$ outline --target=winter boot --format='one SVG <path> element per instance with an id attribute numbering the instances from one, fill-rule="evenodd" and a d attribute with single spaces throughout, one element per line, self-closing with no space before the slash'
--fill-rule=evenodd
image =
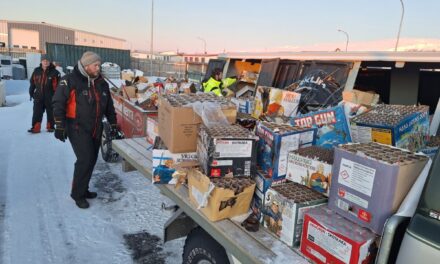
<path id="1" fill-rule="evenodd" d="M 42 123 L 38 122 L 37 123 L 36 122 L 32 128 L 27 131 L 30 133 L 40 133 L 41 129 L 41 124 Z"/>
<path id="2" fill-rule="evenodd" d="M 49 122 L 47 122 L 47 124 L 46 128 L 48 132 L 54 132 L 55 131 L 54 126 L 54 125 Z"/>
<path id="3" fill-rule="evenodd" d="M 86 197 L 88 199 L 93 199 L 97 197 L 97 193 L 96 192 L 92 192 L 88 191 L 87 190 L 85 198 Z"/>
<path id="4" fill-rule="evenodd" d="M 81 199 L 75 200 L 76 205 L 80 208 L 82 209 L 86 209 L 89 208 L 90 205 L 89 204 L 86 199 L 82 198 L 84 199 Z"/>

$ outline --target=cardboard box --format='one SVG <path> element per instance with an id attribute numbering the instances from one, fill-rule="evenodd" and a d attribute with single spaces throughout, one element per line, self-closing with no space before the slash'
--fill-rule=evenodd
<path id="1" fill-rule="evenodd" d="M 384 144 L 391 145 L 401 148 L 408 149 L 412 151 L 418 151 L 424 147 L 429 134 L 429 106 L 388 105 L 380 105 L 367 112 L 351 119 L 351 131 L 353 138 L 353 142 L 363 143 L 372 142 L 376 142 Z"/>
<path id="2" fill-rule="evenodd" d="M 334 107 L 302 115 L 299 115 L 291 119 L 291 124 L 295 126 L 302 127 L 311 127 L 318 128 L 317 134 L 316 145 L 318 145 L 327 148 L 332 148 L 337 145 L 346 143 L 351 142 L 351 139 L 349 127 L 345 114 L 344 107 L 342 106 L 336 106 Z"/>
<path id="3" fill-rule="evenodd" d="M 201 166 L 202 172 L 211 177 L 222 177 L 226 175 L 237 176 L 250 176 L 255 174 L 256 166 L 256 143 L 258 138 L 250 131 L 238 125 L 232 125 L 214 126 L 209 128 L 204 125 L 201 125 L 198 139 L 197 152 Z"/>
<path id="4" fill-rule="evenodd" d="M 171 175 L 177 170 L 174 169 L 174 165 L 185 162 L 198 162 L 197 153 L 193 152 L 189 153 L 173 153 L 167 150 L 160 138 L 158 137 L 153 147 L 152 154 L 152 176 L 153 174 L 152 182 L 156 184 L 176 184 Z"/>
<path id="5" fill-rule="evenodd" d="M 301 235 L 303 224 L 303 218 L 305 213 L 312 208 L 321 205 L 326 204 L 327 198 L 321 194 L 302 185 L 292 182 L 287 182 L 284 184 L 272 187 L 265 193 L 264 204 L 264 209 L 262 210 L 264 227 L 277 236 L 285 243 L 289 246 L 294 247 L 298 246 L 301 239 Z"/>
<path id="6" fill-rule="evenodd" d="M 251 178 L 255 181 L 256 185 L 255 193 L 251 204 L 251 208 L 253 212 L 257 215 L 260 220 L 261 224 L 263 219 L 261 213 L 262 208 L 263 210 L 263 204 L 266 192 L 268 191 L 271 186 L 277 186 L 286 183 L 286 179 L 284 178 L 279 179 L 275 181 L 262 171 L 257 169 L 257 173 Z"/>
<path id="7" fill-rule="evenodd" d="M 262 116 L 266 116 L 271 117 L 280 116 L 291 117 L 296 116 L 301 96 L 301 94 L 271 87 L 260 86 L 257 88 L 257 92 L 255 96 L 253 116 L 258 119 Z"/>
<path id="8" fill-rule="evenodd" d="M 353 89 L 355 90 L 349 91 L 343 91 L 342 96 L 343 94 L 343 100 L 349 102 L 356 104 L 366 105 L 367 106 L 371 106 L 377 104 L 379 100 L 379 94 L 377 94 L 373 92 L 365 92 L 358 90 Z"/>
<path id="9" fill-rule="evenodd" d="M 158 117 L 156 116 L 153 117 L 147 117 L 147 123 L 146 130 L 147 128 L 146 135 L 146 139 L 148 143 L 153 144 L 154 144 L 156 137 L 160 136 L 159 135 L 158 129 L 159 131 L 158 124 Z"/>
<path id="10" fill-rule="evenodd" d="M 137 101 L 137 94 L 136 96 L 137 90 L 138 89 L 134 86 L 125 86 L 122 88 L 124 96 L 127 99 L 136 99 Z"/>
<path id="11" fill-rule="evenodd" d="M 159 133 L 169 150 L 174 153 L 195 152 L 197 149 L 197 138 L 200 124 L 202 123 L 202 119 L 195 113 L 191 107 L 185 106 L 173 106 L 169 101 L 162 98 L 160 103 L 158 116 L 159 128 Z M 223 113 L 231 124 L 235 123 L 236 117 L 236 109 L 234 105 L 227 105 L 222 108 Z M 193 96 L 193 94 L 188 95 L 182 94 L 188 96 Z"/>
<path id="12" fill-rule="evenodd" d="M 431 159 L 435 159 L 434 158 L 437 153 L 439 149 L 440 143 L 440 136 L 430 136 L 430 138 L 427 142 L 426 146 L 419 151 L 423 152 L 426 155 L 430 157 Z"/>
<path id="13" fill-rule="evenodd" d="M 188 188 L 190 201 L 201 210 L 204 215 L 211 221 L 216 221 L 245 214 L 249 211 L 250 205 L 255 189 L 255 183 L 246 188 L 240 193 L 236 194 L 232 190 L 228 189 L 215 187 L 215 186 L 207 176 L 197 170 L 191 170 L 188 174 Z"/>
<path id="14" fill-rule="evenodd" d="M 333 168 L 332 172 L 333 176 L 330 188 L 329 204 L 329 208 L 360 225 L 369 228 L 377 234 L 381 234 L 386 220 L 397 210 L 428 161 L 427 157 L 423 155 L 419 155 L 403 150 L 386 145 L 375 143 L 367 143 L 363 144 L 352 144 L 342 145 L 335 149 L 335 154 Z"/>
<path id="15" fill-rule="evenodd" d="M 287 154 L 291 151 L 295 150 L 299 148 L 313 145 L 315 142 L 316 132 L 316 128 L 300 128 L 287 125 L 279 125 L 272 123 L 262 121 L 257 124 L 256 133 L 259 138 L 257 153 L 257 163 L 265 173 L 266 173 L 275 180 L 282 178 L 284 178 L 287 172 Z"/>
<path id="16" fill-rule="evenodd" d="M 376 249 L 375 243 L 376 237 L 372 232 L 349 221 L 338 215 L 324 206 L 312 209 L 305 214 L 301 243 L 301 252 L 315 263 L 320 263 L 324 264 L 331 263 L 367 264 L 374 260 Z"/>
<path id="17" fill-rule="evenodd" d="M 239 113 L 252 114 L 253 110 L 253 108 L 254 100 L 249 98 L 231 98 L 231 100 L 237 107 L 238 114 Z"/>
<path id="18" fill-rule="evenodd" d="M 332 172 L 333 156 L 333 150 L 327 149 L 317 146 L 312 146 L 296 150 L 298 151 L 289 152 L 287 162 L 287 172 L 286 179 L 299 183 L 317 191 L 327 196 L 329 195 Z M 323 156 L 319 156 L 321 153 Z"/>

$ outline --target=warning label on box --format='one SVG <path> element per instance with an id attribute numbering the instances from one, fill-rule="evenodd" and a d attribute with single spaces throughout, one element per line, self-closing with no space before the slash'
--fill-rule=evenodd
<path id="1" fill-rule="evenodd" d="M 363 126 L 359 126 L 355 124 L 352 124 L 351 127 L 351 134 L 353 141 L 353 142 L 362 143 L 368 143 L 372 141 L 372 131 L 370 127 Z"/>
<path id="2" fill-rule="evenodd" d="M 392 134 L 391 130 L 387 129 L 373 128 L 371 134 L 372 140 L 375 142 L 381 143 L 383 144 L 392 145 Z"/>
<path id="3" fill-rule="evenodd" d="M 338 175 L 338 181 L 339 183 L 348 187 L 371 197 L 375 175 L 376 169 L 342 158 L 340 168 Z"/>
<path id="4" fill-rule="evenodd" d="M 349 263 L 350 261 L 351 253 L 352 249 L 352 245 L 340 238 L 334 234 L 317 225 L 312 222 L 308 222 L 308 230 L 307 239 L 325 250 L 331 255 L 339 259 L 345 263 Z"/>
<path id="5" fill-rule="evenodd" d="M 215 148 L 215 152 L 218 153 L 218 158 L 244 158 L 251 157 L 252 153 L 252 141 L 248 140 L 218 140 L 214 143 L 216 144 Z"/>

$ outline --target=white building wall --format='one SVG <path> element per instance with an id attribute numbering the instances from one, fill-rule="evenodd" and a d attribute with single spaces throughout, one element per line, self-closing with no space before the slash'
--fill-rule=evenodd
<path id="1" fill-rule="evenodd" d="M 40 49 L 40 43 L 39 32 L 34 30 L 19 29 L 13 28 L 10 32 L 11 44 L 15 46 L 19 46 L 16 48 L 38 49 L 36 50 Z"/>
<path id="2" fill-rule="evenodd" d="M 78 45 L 89 46 L 107 48 L 120 49 L 124 49 L 126 44 L 125 45 L 125 40 L 116 39 L 90 33 L 81 31 L 75 31 L 75 45 Z"/>
<path id="3" fill-rule="evenodd" d="M 8 31 L 7 22 L 5 21 L 0 20 L 0 42 L 1 42 L 5 43 L 5 47 L 8 47 Z"/>

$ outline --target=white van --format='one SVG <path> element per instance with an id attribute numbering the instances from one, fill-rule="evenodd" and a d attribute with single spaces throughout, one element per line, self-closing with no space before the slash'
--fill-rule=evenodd
<path id="1" fill-rule="evenodd" d="M 12 57 L 10 56 L 0 55 L 0 67 L 2 74 L 2 78 L 7 79 L 13 78 L 12 77 Z"/>

